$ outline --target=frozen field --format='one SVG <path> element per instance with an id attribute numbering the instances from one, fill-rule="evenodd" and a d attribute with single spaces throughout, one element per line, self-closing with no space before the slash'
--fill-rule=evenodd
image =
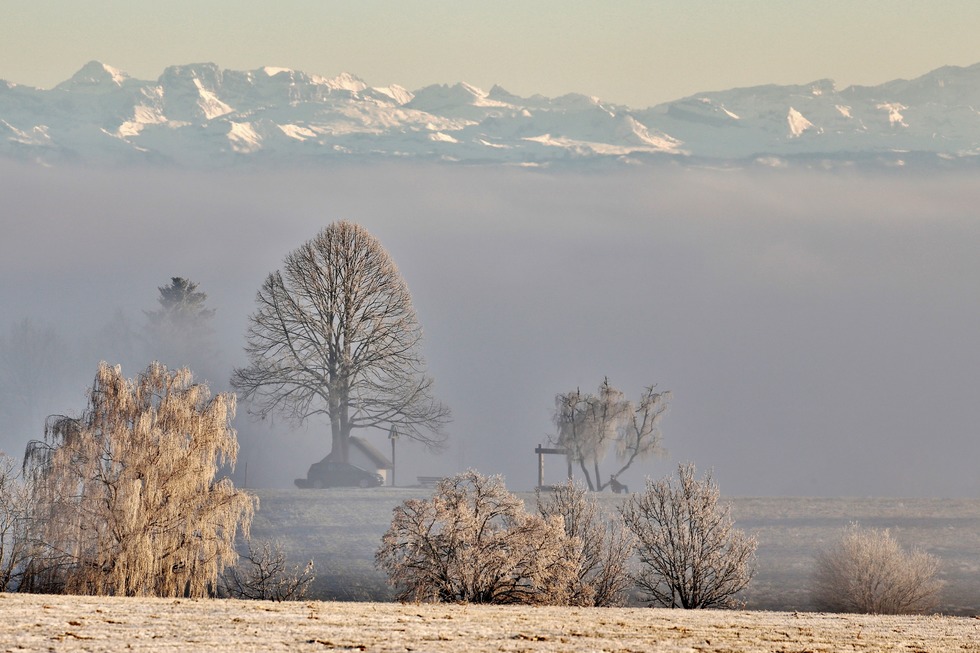
<path id="1" fill-rule="evenodd" d="M 392 604 L 382 576 L 373 568 L 372 557 L 394 506 L 409 497 L 428 495 L 427 489 L 258 491 L 262 504 L 252 532 L 257 539 L 281 539 L 294 563 L 313 556 L 319 568 L 314 597 L 345 600 L 286 603 L 104 598 L 0 594 L 0 651 L 235 651 L 646 651 L 928 651 L 980 651 L 980 573 L 980 500 L 803 499 L 733 499 L 736 522 L 759 539 L 757 576 L 743 597 L 747 611 L 685 611 L 642 608 L 602 609 Z M 902 543 L 921 546 L 944 560 L 945 587 L 940 608 L 946 616 L 892 617 L 811 613 L 807 588 L 813 553 L 850 521 L 891 530 Z M 614 509 L 620 497 L 599 495 L 606 508 Z"/>
<path id="2" fill-rule="evenodd" d="M 960 617 L 883 617 L 752 611 L 689 611 L 633 608 L 616 609 L 526 608 L 480 606 L 310 602 L 287 603 L 106 598 L 0 594 L 0 651 L 207 651 L 211 653 L 254 651 L 426 651 L 430 652 L 489 651 L 755 652 L 784 651 L 953 652 L 980 651 L 980 619 Z"/>
<path id="3" fill-rule="evenodd" d="M 735 523 L 758 538 L 757 574 L 742 598 L 750 610 L 812 611 L 808 588 L 814 554 L 852 520 L 869 527 L 888 528 L 904 546 L 916 545 L 943 559 L 942 578 L 947 582 L 941 595 L 940 612 L 965 617 L 980 614 L 980 499 L 941 500 L 780 498 L 732 498 Z M 252 531 L 256 539 L 281 539 L 291 560 L 300 563 L 311 557 L 316 561 L 318 577 L 312 591 L 313 598 L 335 600 L 388 600 L 390 596 L 382 575 L 373 568 L 373 554 L 389 524 L 392 508 L 408 497 L 428 496 L 432 490 L 379 488 L 373 489 L 257 490 L 261 503 Z M 622 498 L 607 493 L 598 495 L 604 506 L 612 511 Z M 534 494 L 523 494 L 524 499 L 533 507 Z"/>

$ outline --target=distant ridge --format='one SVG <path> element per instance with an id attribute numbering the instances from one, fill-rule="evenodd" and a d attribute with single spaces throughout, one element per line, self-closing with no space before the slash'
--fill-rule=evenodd
<path id="1" fill-rule="evenodd" d="M 412 160 L 451 163 L 556 167 L 654 164 L 804 167 L 876 166 L 965 167 L 980 163 L 980 65 L 941 68 L 914 79 L 838 89 L 830 79 L 789 86 L 770 85 L 701 93 L 641 110 L 583 95 L 519 97 L 496 85 L 488 92 L 464 83 L 429 86 L 412 92 L 399 86 L 373 87 L 352 74 L 324 77 L 284 68 L 266 67 L 249 71 L 224 70 L 212 63 L 171 66 L 155 81 L 137 80 L 110 66 L 92 60 L 66 81 L 47 91 L 0 81 L 0 157 L 49 165 L 72 162 L 103 165 L 145 164 L 196 168 L 305 166 L 346 161 Z"/>

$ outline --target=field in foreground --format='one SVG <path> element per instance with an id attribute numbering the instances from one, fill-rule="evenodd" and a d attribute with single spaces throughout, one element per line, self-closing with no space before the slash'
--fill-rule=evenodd
<path id="1" fill-rule="evenodd" d="M 596 609 L 336 602 L 271 603 L 222 600 L 168 600 L 0 594 L 0 649 L 7 651 L 120 651 L 128 648 L 141 651 L 206 651 L 210 653 L 250 651 L 428 651 L 433 653 L 467 651 L 718 651 L 908 651 L 980 651 L 980 620 L 975 618 L 928 616 L 887 617 L 777 612 L 688 611 L 640 608 Z"/>

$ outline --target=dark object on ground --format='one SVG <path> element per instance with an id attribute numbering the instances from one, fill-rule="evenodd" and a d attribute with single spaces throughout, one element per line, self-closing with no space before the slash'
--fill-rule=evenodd
<path id="1" fill-rule="evenodd" d="M 618 481 L 614 476 L 610 476 L 609 486 L 615 494 L 629 494 L 628 486 Z"/>
<path id="2" fill-rule="evenodd" d="M 294 484 L 301 489 L 311 488 L 340 487 L 359 487 L 366 488 L 384 485 L 384 478 L 379 474 L 365 470 L 349 463 L 331 461 L 328 457 L 310 466 L 306 479 L 295 479 Z"/>
<path id="3" fill-rule="evenodd" d="M 426 488 L 434 488 L 444 477 L 438 476 L 417 476 L 417 479 L 420 486 Z"/>

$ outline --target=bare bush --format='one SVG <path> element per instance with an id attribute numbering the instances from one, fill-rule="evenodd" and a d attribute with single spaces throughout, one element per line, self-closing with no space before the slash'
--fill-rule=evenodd
<path id="1" fill-rule="evenodd" d="M 703 481 L 696 480 L 694 465 L 679 465 L 677 486 L 669 477 L 657 482 L 647 481 L 645 492 L 630 497 L 621 510 L 626 525 L 637 537 L 637 549 L 641 566 L 634 579 L 651 602 L 667 607 L 690 608 L 709 608 L 732 607 L 738 604 L 734 596 L 747 586 L 753 574 L 752 565 L 757 544 L 755 540 L 734 527 L 729 508 L 717 505 L 720 493 L 710 474 L 706 474 Z"/>
<path id="2" fill-rule="evenodd" d="M 396 588 L 398 599 L 411 601 L 531 604 L 566 604 L 569 599 L 569 578 L 576 573 L 581 550 L 577 540 L 567 537 L 560 516 L 545 518 L 527 513 L 521 499 L 507 491 L 500 476 L 486 477 L 471 470 L 440 481 L 430 500 L 410 499 L 394 509 L 393 520 L 375 556 L 377 566 L 388 574 L 388 583 Z"/>
<path id="3" fill-rule="evenodd" d="M 102 362 L 90 393 L 88 407 L 80 418 L 57 417 L 48 420 L 43 441 L 30 442 L 25 457 L 26 479 L 37 502 L 31 513 L 31 538 L 40 548 L 33 551 L 25 582 L 28 591 L 65 591 L 69 593 L 198 597 L 212 595 L 223 567 L 238 561 L 234 543 L 238 529 L 246 534 L 256 504 L 252 497 L 234 488 L 229 479 L 214 479 L 221 466 L 234 463 L 239 448 L 230 422 L 235 408 L 235 395 L 219 394 L 212 398 L 206 385 L 193 384 L 189 370 L 171 371 L 155 362 L 134 380 L 124 378 L 120 369 Z"/>
<path id="4" fill-rule="evenodd" d="M 837 541 L 817 555 L 812 592 L 815 604 L 822 610 L 838 612 L 884 614 L 919 614 L 931 611 L 937 606 L 942 581 L 936 578 L 941 565 L 940 559 L 920 550 L 905 551 L 887 530 L 864 529 L 855 523 L 844 529 Z"/>
<path id="5" fill-rule="evenodd" d="M 308 561 L 305 566 L 288 566 L 282 543 L 265 541 L 256 549 L 249 540 L 248 551 L 236 566 L 227 568 L 222 579 L 222 593 L 233 598 L 253 600 L 270 600 L 275 601 L 302 600 L 315 578 L 315 568 L 312 560 Z"/>
<path id="6" fill-rule="evenodd" d="M 538 489 L 537 498 L 539 515 L 547 519 L 560 516 L 563 520 L 566 537 L 579 539 L 581 549 L 581 555 L 576 573 L 570 578 L 569 603 L 576 605 L 588 605 L 601 607 L 623 605 L 633 582 L 630 574 L 629 565 L 635 540 L 630 532 L 625 529 L 620 514 L 604 514 L 596 499 L 588 493 L 585 487 L 570 481 L 557 486 L 544 497 Z"/>

